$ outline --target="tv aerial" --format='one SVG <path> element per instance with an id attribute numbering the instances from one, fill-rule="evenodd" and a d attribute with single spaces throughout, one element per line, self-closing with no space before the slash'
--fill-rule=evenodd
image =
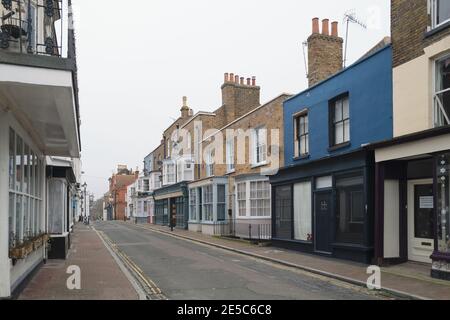
<path id="1" fill-rule="evenodd" d="M 344 15 L 344 22 L 346 25 L 345 47 L 345 48 L 343 64 L 344 68 L 346 67 L 347 57 L 348 45 L 349 31 L 349 27 L 350 23 L 356 24 L 357 25 L 364 29 L 367 29 L 367 25 L 362 20 L 358 19 L 354 10 L 349 10 L 351 11 L 347 11 Z"/>

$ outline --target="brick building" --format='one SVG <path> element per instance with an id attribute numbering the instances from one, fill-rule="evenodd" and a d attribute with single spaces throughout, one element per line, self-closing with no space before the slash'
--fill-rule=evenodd
<path id="1" fill-rule="evenodd" d="M 119 165 L 117 169 L 117 173 L 113 174 L 109 180 L 109 184 L 110 204 L 112 208 L 112 214 L 113 220 L 125 220 L 127 216 L 127 187 L 132 184 L 137 180 L 139 176 L 139 172 L 128 169 L 127 166 Z"/>

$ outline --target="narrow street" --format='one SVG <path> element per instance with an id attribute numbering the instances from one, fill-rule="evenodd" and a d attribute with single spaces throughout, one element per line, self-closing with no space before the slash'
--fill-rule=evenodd
<path id="1" fill-rule="evenodd" d="M 247 299 L 256 300 L 279 299 L 343 299 L 348 300 L 375 299 L 379 298 L 368 291 L 335 281 L 316 276 L 229 252 L 219 249 L 185 241 L 130 225 L 117 222 L 104 222 L 95 224 L 95 228 L 103 233 L 144 272 L 146 276 L 154 282 L 168 299 L 207 300 L 236 300 Z"/>

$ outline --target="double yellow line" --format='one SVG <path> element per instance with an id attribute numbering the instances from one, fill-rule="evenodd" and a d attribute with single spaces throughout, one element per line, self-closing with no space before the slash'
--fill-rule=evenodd
<path id="1" fill-rule="evenodd" d="M 102 231 L 97 231 L 102 238 L 105 242 L 114 252 L 121 260 L 128 269 L 134 274 L 136 279 L 142 288 L 145 292 L 148 298 L 152 300 L 167 300 L 167 297 L 165 297 L 160 288 L 149 278 L 145 274 L 139 266 L 126 255 L 123 251 L 119 249 L 117 245 L 111 241 L 109 237 Z"/>

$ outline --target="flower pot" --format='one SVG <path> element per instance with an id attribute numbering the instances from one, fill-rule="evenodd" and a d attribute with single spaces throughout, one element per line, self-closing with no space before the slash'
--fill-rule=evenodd
<path id="1" fill-rule="evenodd" d="M 14 248 L 10 249 L 10 253 L 9 254 L 10 258 L 18 260 L 23 259 L 27 256 L 25 247 L 16 247 L 18 248 Z"/>

